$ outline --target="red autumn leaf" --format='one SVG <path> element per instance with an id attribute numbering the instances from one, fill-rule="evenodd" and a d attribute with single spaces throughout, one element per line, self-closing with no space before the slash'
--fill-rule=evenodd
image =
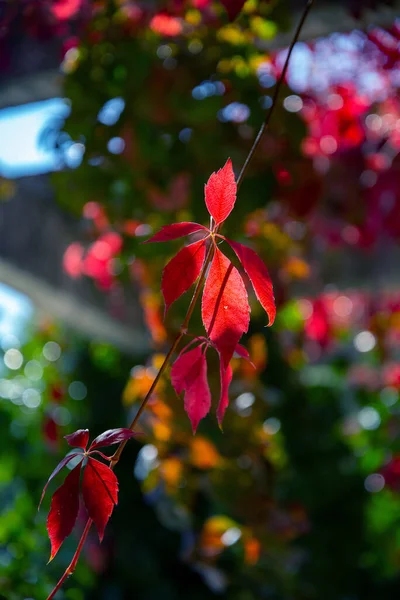
<path id="1" fill-rule="evenodd" d="M 73 453 L 64 457 L 56 467 L 49 477 L 47 482 L 43 490 L 39 504 L 38 509 L 39 510 L 42 501 L 45 494 L 47 488 L 50 482 L 62 469 L 65 466 L 75 457 L 80 455 L 79 453 Z M 83 459 L 83 454 L 82 456 Z"/>
<path id="2" fill-rule="evenodd" d="M 238 15 L 241 11 L 246 1 L 247 0 L 220 0 L 221 3 L 225 8 L 228 14 L 230 20 L 233 21 Z"/>
<path id="3" fill-rule="evenodd" d="M 173 302 L 189 289 L 199 276 L 204 261 L 206 248 L 204 240 L 200 240 L 183 248 L 168 262 L 163 271 L 161 288 L 163 293 L 165 304 L 165 314 Z"/>
<path id="4" fill-rule="evenodd" d="M 161 242 L 173 240 L 177 239 L 198 231 L 203 230 L 208 232 L 209 230 L 202 225 L 196 223 L 190 222 L 182 222 L 169 225 L 163 226 L 160 231 L 153 236 L 149 239 L 143 242 L 144 244 L 152 242 Z"/>
<path id="5" fill-rule="evenodd" d="M 247 359 L 245 360 L 250 360 L 250 355 L 246 348 L 243 345 L 239 344 L 238 343 L 235 349 L 235 353 L 242 358 Z"/>
<path id="6" fill-rule="evenodd" d="M 111 429 L 104 432 L 95 438 L 90 446 L 89 451 L 91 451 L 99 447 L 109 446 L 129 439 L 136 434 L 128 428 L 117 428 L 115 429 Z"/>
<path id="7" fill-rule="evenodd" d="M 54 558 L 65 538 L 71 533 L 77 518 L 79 507 L 79 483 L 80 479 L 81 463 L 79 463 L 68 475 L 62 485 L 57 489 L 52 498 L 51 506 L 47 521 L 47 529 L 51 544 L 51 552 L 50 561 Z"/>
<path id="8" fill-rule="evenodd" d="M 214 172 L 210 177 L 205 187 L 205 202 L 208 210 L 217 225 L 221 223 L 228 217 L 234 206 L 236 198 L 236 184 L 231 159 L 228 159 L 225 165 L 218 172 Z"/>
<path id="9" fill-rule="evenodd" d="M 171 371 L 171 378 L 172 384 L 177 394 L 185 392 L 184 403 L 185 410 L 189 416 L 194 434 L 196 431 L 200 420 L 208 414 L 211 404 L 211 396 L 207 380 L 207 365 L 205 353 L 203 351 L 203 345 L 201 345 L 181 354 L 175 362 Z"/>
<path id="10" fill-rule="evenodd" d="M 266 312 L 269 318 L 269 327 L 273 324 L 276 314 L 276 309 L 272 284 L 267 268 L 255 251 L 239 243 L 224 238 L 236 253 L 251 282 L 257 298 Z"/>
<path id="11" fill-rule="evenodd" d="M 82 483 L 82 493 L 85 505 L 89 516 L 95 523 L 98 533 L 101 542 L 104 535 L 104 530 L 111 515 L 115 504 L 117 504 L 118 496 L 118 481 L 114 473 L 108 466 L 90 457 L 85 468 Z"/>
<path id="12" fill-rule="evenodd" d="M 250 355 L 246 348 L 242 345 L 238 343 L 235 349 L 235 354 L 236 354 L 240 357 L 246 359 L 254 369 L 256 368 L 255 364 L 251 361 Z"/>
<path id="13" fill-rule="evenodd" d="M 80 429 L 73 433 L 68 435 L 64 436 L 70 446 L 82 448 L 85 451 L 89 438 L 89 429 Z"/>
<path id="14" fill-rule="evenodd" d="M 224 368 L 227 368 L 242 334 L 248 330 L 250 309 L 248 303 L 247 294 L 243 280 L 238 271 L 220 250 L 216 248 L 204 289 L 202 304 L 202 317 L 204 326 L 210 339 L 220 354 Z"/>
<path id="15" fill-rule="evenodd" d="M 232 369 L 230 365 L 225 369 L 221 359 L 220 364 L 220 377 L 221 387 L 220 398 L 217 410 L 217 417 L 219 425 L 222 429 L 222 423 L 225 412 L 229 404 L 228 390 L 232 379 Z"/>

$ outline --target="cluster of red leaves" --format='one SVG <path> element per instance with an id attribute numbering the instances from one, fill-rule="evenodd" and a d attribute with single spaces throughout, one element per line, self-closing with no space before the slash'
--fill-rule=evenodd
<path id="1" fill-rule="evenodd" d="M 253 250 L 237 242 L 232 241 L 219 234 L 220 229 L 234 207 L 237 188 L 230 158 L 223 168 L 211 175 L 205 187 L 205 202 L 211 218 L 210 229 L 198 223 L 184 222 L 165 226 L 146 242 L 159 242 L 177 239 L 190 234 L 200 233 L 203 237 L 183 248 L 171 259 L 164 269 L 162 277 L 162 290 L 166 309 L 195 283 L 202 271 L 209 251 L 213 253 L 203 292 L 201 312 L 207 336 L 195 338 L 182 351 L 172 368 L 172 384 L 178 394 L 185 392 L 185 407 L 195 432 L 199 422 L 210 411 L 211 397 L 207 379 L 206 351 L 211 345 L 218 353 L 220 361 L 221 393 L 217 414 L 220 426 L 228 403 L 228 389 L 233 374 L 229 364 L 235 352 L 248 359 L 248 352 L 237 343 L 248 329 L 250 309 L 245 284 L 239 271 L 217 246 L 217 240 L 223 240 L 230 245 L 248 276 L 258 299 L 269 317 L 269 326 L 274 322 L 276 311 L 271 280 L 265 265 Z"/>
<path id="2" fill-rule="evenodd" d="M 77 279 L 84 275 L 93 279 L 93 280 L 100 289 L 107 291 L 111 289 L 115 282 L 116 278 L 114 274 L 114 260 L 120 254 L 123 244 L 123 240 L 121 235 L 114 231 L 107 231 L 99 236 L 86 250 L 80 242 L 74 242 L 69 245 L 64 253 L 63 262 L 63 267 L 66 273 L 72 278 Z"/>
<path id="3" fill-rule="evenodd" d="M 308 135 L 303 142 L 303 151 L 307 156 L 328 155 L 359 146 L 364 141 L 365 135 L 362 118 L 370 106 L 369 100 L 357 93 L 356 87 L 350 83 L 332 87 L 326 103 L 318 102 L 310 98 L 306 100 L 301 114 L 308 126 Z"/>
<path id="4" fill-rule="evenodd" d="M 81 486 L 83 499 L 89 518 L 94 522 L 101 542 L 105 528 L 118 498 L 118 481 L 114 473 L 109 466 L 92 457 L 96 454 L 105 460 L 110 461 L 109 457 L 100 452 L 98 448 L 112 445 L 129 439 L 135 434 L 129 429 L 119 428 L 106 431 L 95 438 L 88 449 L 89 430 L 79 430 L 65 437 L 69 445 L 79 450 L 67 455 L 61 460 L 50 476 L 43 490 L 39 505 L 39 508 L 49 483 L 72 459 L 78 459 L 78 463 L 65 478 L 64 482 L 53 494 L 50 510 L 47 521 L 47 528 L 51 544 L 51 552 L 50 561 L 57 553 L 64 540 L 72 531 L 78 515 L 80 499 L 80 490 Z M 84 460 L 86 462 L 83 473 L 82 482 L 80 487 L 81 473 Z"/>

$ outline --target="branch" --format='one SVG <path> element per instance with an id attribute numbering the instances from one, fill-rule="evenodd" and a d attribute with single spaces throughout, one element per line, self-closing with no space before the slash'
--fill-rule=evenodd
<path id="1" fill-rule="evenodd" d="M 292 41 L 289 48 L 282 72 L 275 88 L 271 106 L 267 113 L 265 120 L 260 129 L 241 170 L 237 179 L 237 188 L 239 189 L 244 177 L 246 171 L 250 163 L 253 158 L 263 136 L 268 126 L 275 109 L 277 103 L 280 90 L 285 78 L 291 55 L 294 47 L 298 39 L 307 16 L 313 4 L 313 0 L 308 0 L 299 23 L 296 30 Z"/>
<path id="2" fill-rule="evenodd" d="M 55 587 L 47 598 L 47 600 L 52 600 L 67 578 L 72 575 L 76 567 L 77 563 L 93 521 L 89 518 L 86 524 L 79 542 L 78 546 L 70 563 L 63 575 Z"/>

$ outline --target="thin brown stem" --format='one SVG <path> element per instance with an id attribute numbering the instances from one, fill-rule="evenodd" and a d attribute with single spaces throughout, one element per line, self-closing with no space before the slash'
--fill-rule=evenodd
<path id="1" fill-rule="evenodd" d="M 310 10 L 313 4 L 313 0 L 308 0 L 302 15 L 289 48 L 282 72 L 275 88 L 271 106 L 268 111 L 265 119 L 256 137 L 248 155 L 244 163 L 237 179 L 237 188 L 239 189 L 247 169 L 254 156 L 262 138 L 269 124 L 277 103 L 280 90 L 285 78 L 293 48 L 297 42 L 302 28 Z"/>
<path id="2" fill-rule="evenodd" d="M 47 598 L 47 600 L 52 600 L 67 578 L 72 575 L 76 567 L 77 563 L 93 521 L 89 518 L 86 524 L 80 539 L 79 543 L 72 559 L 69 565 L 55 587 Z"/>

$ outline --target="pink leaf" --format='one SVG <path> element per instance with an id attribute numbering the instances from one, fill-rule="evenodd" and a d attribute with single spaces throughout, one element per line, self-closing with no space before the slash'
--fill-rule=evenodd
<path id="1" fill-rule="evenodd" d="M 55 492 L 52 498 L 51 506 L 47 521 L 47 529 L 51 544 L 51 552 L 50 561 L 54 558 L 65 538 L 71 533 L 77 518 L 79 507 L 79 483 L 80 479 L 81 463 L 79 463 L 67 476 L 64 482 Z"/>
<path id="2" fill-rule="evenodd" d="M 248 329 L 250 312 L 245 285 L 239 273 L 229 260 L 220 250 L 216 248 L 204 289 L 202 304 L 202 317 L 204 326 L 210 339 L 220 354 L 225 369 L 227 368 L 240 338 Z"/>
<path id="3" fill-rule="evenodd" d="M 135 433 L 129 429 L 125 428 L 118 428 L 105 431 L 94 439 L 90 446 L 89 451 L 91 451 L 99 447 L 109 446 L 129 439 L 135 435 Z"/>
<path id="4" fill-rule="evenodd" d="M 193 433 L 196 432 L 200 420 L 208 414 L 211 404 L 211 396 L 207 380 L 207 366 L 206 357 L 201 345 L 180 355 L 173 365 L 171 372 L 171 378 L 172 384 L 177 394 L 185 392 L 184 403 L 185 410 L 191 421 Z"/>
<path id="5" fill-rule="evenodd" d="M 94 522 L 98 531 L 100 541 L 102 541 L 104 534 L 104 530 L 111 515 L 114 507 L 118 500 L 118 481 L 112 470 L 106 465 L 90 457 L 84 471 L 82 486 L 82 492 L 85 505 L 89 516 Z"/>
<path id="6" fill-rule="evenodd" d="M 68 435 L 64 436 L 70 446 L 82 448 L 85 451 L 88 441 L 89 437 L 89 429 L 80 429 L 73 433 Z"/>
<path id="7" fill-rule="evenodd" d="M 196 223 L 190 222 L 182 222 L 169 225 L 163 226 L 160 231 L 150 238 L 143 243 L 157 242 L 161 242 L 173 240 L 180 238 L 189 234 L 194 233 L 201 230 L 208 232 L 209 230 L 202 225 Z"/>
<path id="8" fill-rule="evenodd" d="M 228 390 L 232 379 L 232 369 L 230 365 L 225 369 L 223 365 L 222 360 L 220 360 L 220 373 L 221 389 L 220 398 L 217 410 L 217 417 L 219 425 L 222 429 L 222 423 L 225 412 L 229 404 Z"/>
<path id="9" fill-rule="evenodd" d="M 50 9 L 58 20 L 63 21 L 72 18 L 79 10 L 81 8 L 82 0 L 56 0 L 53 4 Z"/>
<path id="10" fill-rule="evenodd" d="M 45 486 L 44 487 L 40 500 L 38 508 L 39 509 L 45 494 L 48 485 L 53 478 L 61 471 L 63 467 L 67 465 L 70 461 L 72 459 L 79 455 L 79 453 L 73 453 L 64 457 L 56 467 L 49 477 L 47 482 Z M 81 456 L 82 460 L 83 458 L 83 453 Z"/>
<path id="11" fill-rule="evenodd" d="M 217 225 L 221 223 L 228 217 L 234 206 L 236 198 L 236 184 L 231 159 L 228 159 L 224 167 L 211 175 L 205 187 L 205 202 L 208 210 Z"/>
<path id="12" fill-rule="evenodd" d="M 264 263 L 255 251 L 237 242 L 234 242 L 225 238 L 237 255 L 251 282 L 257 298 L 266 312 L 269 318 L 269 327 L 273 324 L 276 314 L 276 308 L 274 299 L 272 282 L 267 269 Z"/>
<path id="13" fill-rule="evenodd" d="M 221 3 L 225 8 L 228 14 L 230 20 L 233 21 L 238 15 L 241 11 L 246 1 L 247 0 L 220 0 Z"/>
<path id="14" fill-rule="evenodd" d="M 168 262 L 163 271 L 162 280 L 162 285 L 161 285 L 165 303 L 165 313 L 167 312 L 172 303 L 191 287 L 198 277 L 204 262 L 206 248 L 204 240 L 200 240 L 183 248 Z"/>

